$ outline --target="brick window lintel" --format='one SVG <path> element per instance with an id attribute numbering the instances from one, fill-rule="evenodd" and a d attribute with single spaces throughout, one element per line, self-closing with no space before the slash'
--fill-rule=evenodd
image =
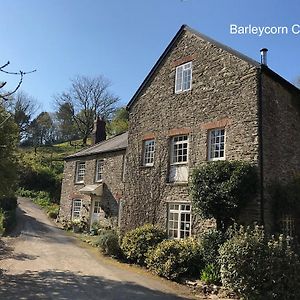
<path id="1" fill-rule="evenodd" d="M 231 119 L 227 118 L 222 118 L 224 119 L 217 120 L 210 122 L 200 124 L 200 128 L 204 130 L 208 130 L 218 128 L 226 127 L 232 124 Z"/>
<path id="2" fill-rule="evenodd" d="M 167 134 L 169 136 L 185 135 L 187 135 L 192 132 L 191 128 L 173 128 L 175 129 L 170 129 Z"/>
<path id="3" fill-rule="evenodd" d="M 186 56 L 174 61 L 173 63 L 172 61 L 172 67 L 176 67 L 183 64 L 191 61 L 195 59 L 196 58 L 196 54 L 192 54 L 194 55 L 190 55 Z"/>

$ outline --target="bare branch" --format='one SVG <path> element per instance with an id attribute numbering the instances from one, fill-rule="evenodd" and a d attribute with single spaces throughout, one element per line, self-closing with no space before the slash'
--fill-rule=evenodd
<path id="1" fill-rule="evenodd" d="M 23 81 L 23 76 L 31 73 L 36 72 L 36 69 L 31 71 L 27 71 L 25 72 L 20 70 L 19 72 L 14 72 L 6 71 L 5 68 L 10 64 L 9 60 L 7 63 L 0 67 L 0 72 L 2 72 L 6 74 L 13 75 L 19 75 L 20 77 L 19 81 L 16 87 L 10 92 L 6 93 L 2 95 L 0 93 L 0 99 L 7 101 L 9 100 L 8 97 L 15 93 L 20 87 Z M 6 83 L 7 82 L 3 83 L 1 87 L 0 88 L 4 88 L 3 87 Z"/>

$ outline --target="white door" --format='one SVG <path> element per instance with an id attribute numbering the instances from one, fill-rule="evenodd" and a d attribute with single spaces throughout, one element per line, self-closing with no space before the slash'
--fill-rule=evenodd
<path id="1" fill-rule="evenodd" d="M 96 199 L 93 202 L 93 206 L 91 220 L 91 224 L 95 223 L 96 222 L 100 222 L 98 221 L 102 218 L 101 217 L 103 218 L 104 214 L 104 212 L 101 207 L 101 201 Z"/>

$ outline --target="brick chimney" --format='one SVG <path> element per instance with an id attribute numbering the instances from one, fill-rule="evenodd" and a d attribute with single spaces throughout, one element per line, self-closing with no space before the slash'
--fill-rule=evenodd
<path id="1" fill-rule="evenodd" d="M 92 132 L 92 144 L 96 144 L 102 141 L 106 140 L 106 122 L 98 117 L 97 117 L 95 121 L 94 122 L 94 128 Z"/>

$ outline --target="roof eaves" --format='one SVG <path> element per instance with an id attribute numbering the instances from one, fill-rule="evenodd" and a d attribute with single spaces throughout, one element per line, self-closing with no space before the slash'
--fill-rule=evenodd
<path id="1" fill-rule="evenodd" d="M 112 153 L 120 151 L 125 150 L 128 148 L 126 147 L 121 147 L 117 148 L 109 150 L 102 151 L 90 153 L 83 153 L 79 155 L 75 154 L 65 157 L 64 161 L 65 160 L 68 160 L 73 159 L 84 157 L 97 155 L 100 154 L 108 153 Z"/>
<path id="2" fill-rule="evenodd" d="M 271 76 L 272 78 L 286 87 L 292 91 L 300 95 L 300 89 L 281 76 L 279 74 L 272 70 L 268 67 L 264 65 L 260 65 L 261 70 Z"/>
<path id="3" fill-rule="evenodd" d="M 176 42 L 179 37 L 183 31 L 187 26 L 188 25 L 182 25 L 178 32 L 176 34 L 171 41 L 162 54 L 159 58 L 146 77 L 136 92 L 128 103 L 126 107 L 127 111 L 136 99 L 140 93 L 147 84 L 150 79 L 157 69 L 163 60 L 169 52 L 172 47 Z"/>

